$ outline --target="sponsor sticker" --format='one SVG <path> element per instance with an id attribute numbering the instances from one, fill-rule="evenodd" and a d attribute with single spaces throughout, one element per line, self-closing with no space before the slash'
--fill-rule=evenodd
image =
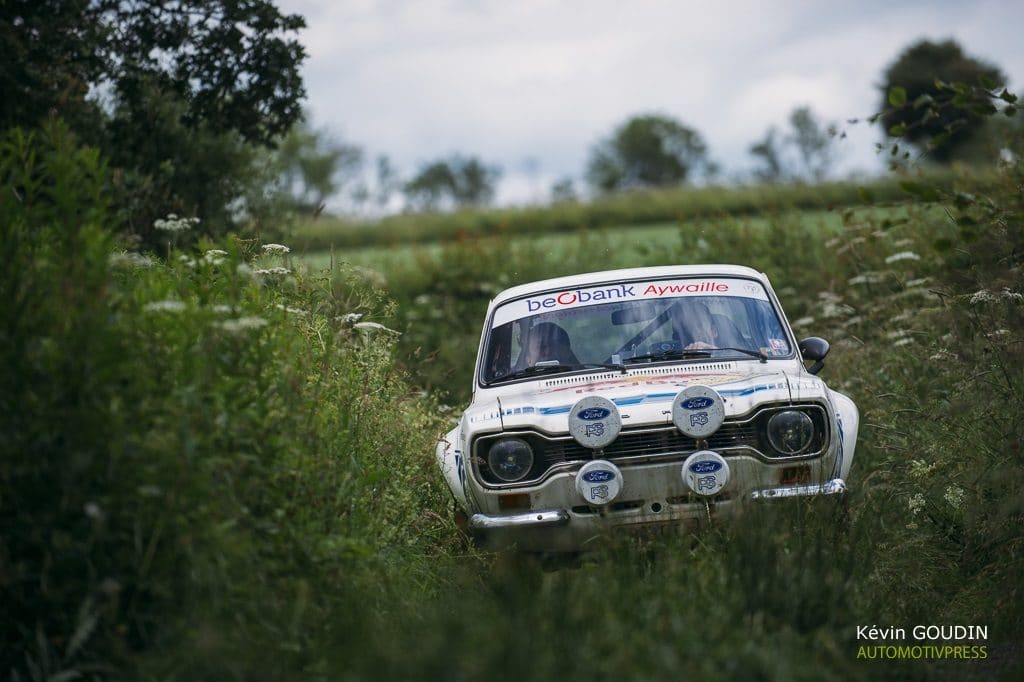
<path id="1" fill-rule="evenodd" d="M 605 284 L 595 287 L 577 288 L 547 293 L 515 300 L 501 306 L 496 310 L 492 325 L 496 326 L 532 315 L 567 310 L 579 307 L 621 301 L 646 300 L 651 299 L 716 295 L 749 298 L 768 301 L 767 293 L 760 283 L 750 280 L 735 278 L 689 278 L 685 279 L 634 282 L 618 284 Z"/>

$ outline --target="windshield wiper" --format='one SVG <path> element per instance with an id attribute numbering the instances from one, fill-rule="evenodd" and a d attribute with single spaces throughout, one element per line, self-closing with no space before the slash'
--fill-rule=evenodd
<path id="1" fill-rule="evenodd" d="M 516 371 L 496 379 L 502 381 L 555 372 L 566 372 L 587 369 L 610 369 L 627 373 L 624 365 L 620 363 L 590 363 L 562 364 L 557 361 L 551 361 L 542 361 L 530 366 Z"/>
<path id="2" fill-rule="evenodd" d="M 624 362 L 629 362 L 649 360 L 653 361 L 675 359 L 706 358 L 710 358 L 713 351 L 726 350 L 730 350 L 742 353 L 759 359 L 762 363 L 766 363 L 767 359 L 767 355 L 762 352 L 738 347 L 714 347 L 712 348 L 690 349 L 675 349 L 646 354 L 627 358 Z"/>
<path id="3" fill-rule="evenodd" d="M 673 359 L 704 358 L 712 357 L 708 349 L 691 349 L 687 350 L 681 349 L 672 349 L 641 355 L 633 356 L 623 361 L 629 363 L 647 360 L 653 361 Z"/>
<path id="4" fill-rule="evenodd" d="M 742 353 L 759 359 L 761 363 L 767 363 L 768 356 L 762 351 L 736 347 L 721 347 L 719 348 L 712 348 L 706 350 L 730 350 Z"/>

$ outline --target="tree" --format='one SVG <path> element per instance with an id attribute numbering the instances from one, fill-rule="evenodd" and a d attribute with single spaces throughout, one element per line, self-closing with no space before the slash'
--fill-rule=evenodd
<path id="1" fill-rule="evenodd" d="M 883 77 L 881 105 L 883 112 L 879 119 L 887 135 L 903 138 L 929 155 L 934 161 L 945 163 L 968 155 L 978 133 L 985 125 L 985 116 L 968 108 L 949 106 L 938 109 L 927 105 L 943 95 L 941 83 L 961 83 L 972 86 L 980 85 L 991 91 L 1006 83 L 1006 77 L 998 67 L 965 54 L 959 44 L 952 40 L 935 43 L 928 40 L 922 40 L 906 48 L 886 70 Z M 902 106 L 889 100 L 889 94 L 895 88 L 910 106 Z M 935 146 L 927 144 L 941 135 L 945 143 Z"/>
<path id="2" fill-rule="evenodd" d="M 79 112 L 92 106 L 87 98 L 90 88 L 107 88 L 135 121 L 148 115 L 152 89 L 179 97 L 186 105 L 180 116 L 191 127 L 202 125 L 215 132 L 237 131 L 246 141 L 268 144 L 287 131 L 300 114 L 299 100 L 305 95 L 299 69 L 306 53 L 293 34 L 306 25 L 301 15 L 283 15 L 267 0 L 9 0 L 0 4 L 0 53 L 5 67 L 0 68 L 0 86 L 5 95 L 0 104 L 0 127 L 35 126 L 52 112 L 73 120 Z"/>
<path id="3" fill-rule="evenodd" d="M 751 146 L 748 152 L 760 162 L 760 167 L 754 170 L 754 177 L 763 182 L 780 182 L 789 180 L 815 182 L 820 182 L 825 179 L 836 155 L 834 143 L 836 136 L 835 123 L 822 123 L 808 106 L 801 106 L 792 110 L 788 118 L 789 130 L 783 133 L 773 126 L 766 131 L 764 138 Z"/>
<path id="4" fill-rule="evenodd" d="M 616 129 L 611 138 L 599 143 L 593 148 L 586 172 L 588 183 L 601 193 L 641 187 L 663 187 L 683 184 L 695 169 L 708 166 L 707 148 L 700 134 L 673 119 L 658 115 L 644 115 L 631 118 Z"/>
<path id="5" fill-rule="evenodd" d="M 782 158 L 782 151 L 777 129 L 773 125 L 765 134 L 764 138 L 749 147 L 749 153 L 761 162 L 761 167 L 754 170 L 754 175 L 760 182 L 779 182 L 785 179 L 785 173 Z"/>
<path id="6" fill-rule="evenodd" d="M 403 190 L 408 204 L 411 208 L 423 210 L 435 210 L 449 206 L 460 207 L 486 205 L 492 200 L 496 183 L 500 175 L 500 170 L 495 167 L 488 167 L 474 157 L 466 158 L 456 155 L 446 160 L 438 160 L 427 164 L 405 185 Z"/>
<path id="7" fill-rule="evenodd" d="M 321 211 L 326 200 L 340 191 L 362 170 L 364 151 L 356 146 L 343 143 L 333 138 L 327 131 L 313 129 L 304 119 L 284 137 L 279 146 L 278 159 L 285 190 L 294 197 L 297 205 L 302 210 L 315 213 Z"/>
<path id="8" fill-rule="evenodd" d="M 577 197 L 574 181 L 570 176 L 564 176 L 557 180 L 551 185 L 550 192 L 552 203 L 562 203 L 576 201 Z"/>
<path id="9" fill-rule="evenodd" d="M 797 152 L 803 177 L 819 184 L 826 176 L 834 156 L 833 141 L 836 135 L 835 124 L 822 124 L 807 105 L 792 110 L 789 121 L 792 132 L 788 139 Z"/>

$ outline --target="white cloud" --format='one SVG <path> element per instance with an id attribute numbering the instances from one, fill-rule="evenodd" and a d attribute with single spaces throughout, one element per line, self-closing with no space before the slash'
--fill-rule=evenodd
<path id="1" fill-rule="evenodd" d="M 421 162 L 457 151 L 476 155 L 506 168 L 502 197 L 527 195 L 530 181 L 512 167 L 528 155 L 536 157 L 545 175 L 581 174 L 590 146 L 631 114 L 652 111 L 669 114 L 698 129 L 727 171 L 750 166 L 747 148 L 771 125 L 783 125 L 793 107 L 808 103 L 821 118 L 838 121 L 869 115 L 878 104 L 877 84 L 884 69 L 905 45 L 920 37 L 957 37 L 968 52 L 1000 64 L 1012 78 L 1024 73 L 1024 55 L 1019 48 L 1019 27 L 1024 24 L 1024 3 L 990 0 L 983 4 L 881 1 L 805 3 L 800 1 L 707 3 L 664 0 L 634 3 L 600 0 L 585 3 L 533 0 L 511 2 L 459 0 L 346 0 L 281 0 L 282 11 L 304 13 L 310 26 L 301 37 L 310 54 L 305 70 L 310 108 L 317 124 L 329 126 L 374 154 L 387 153 L 408 173 Z M 864 123 L 849 127 L 843 169 L 882 167 L 872 152 L 877 133 Z"/>

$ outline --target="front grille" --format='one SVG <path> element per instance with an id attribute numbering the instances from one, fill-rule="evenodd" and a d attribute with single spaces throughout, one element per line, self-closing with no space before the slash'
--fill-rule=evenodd
<path id="1" fill-rule="evenodd" d="M 658 430 L 621 433 L 617 440 L 603 450 L 602 457 L 613 460 L 624 457 L 657 456 L 692 452 L 698 449 L 696 440 L 683 434 L 673 426 Z M 760 439 L 757 429 L 752 423 L 726 423 L 708 439 L 707 447 L 714 450 L 739 447 L 758 448 Z M 549 466 L 561 463 L 594 458 L 592 451 L 573 440 L 558 440 L 544 443 L 543 456 Z"/>
<path id="2" fill-rule="evenodd" d="M 697 440 L 682 434 L 673 424 L 655 428 L 648 427 L 622 431 L 614 442 L 598 453 L 584 447 L 570 437 L 552 437 L 533 431 L 511 431 L 482 437 L 475 442 L 473 464 L 484 483 L 490 486 L 509 487 L 532 485 L 543 479 L 552 468 L 562 464 L 592 460 L 596 456 L 613 461 L 630 459 L 635 462 L 640 458 L 650 460 L 678 458 L 682 459 L 698 449 Z M 820 455 L 829 441 L 828 419 L 822 406 L 806 404 L 797 406 L 779 405 L 763 407 L 745 419 L 726 422 L 706 440 L 704 447 L 725 454 L 742 448 L 770 461 L 801 459 Z M 797 456 L 789 457 L 776 452 L 768 442 L 765 429 L 767 421 L 774 412 L 785 409 L 797 409 L 805 411 L 811 416 L 815 426 L 815 438 L 805 452 Z M 523 480 L 510 484 L 501 481 L 491 473 L 486 460 L 488 444 L 498 439 L 511 436 L 525 439 L 533 449 L 535 455 L 533 468 Z"/>

